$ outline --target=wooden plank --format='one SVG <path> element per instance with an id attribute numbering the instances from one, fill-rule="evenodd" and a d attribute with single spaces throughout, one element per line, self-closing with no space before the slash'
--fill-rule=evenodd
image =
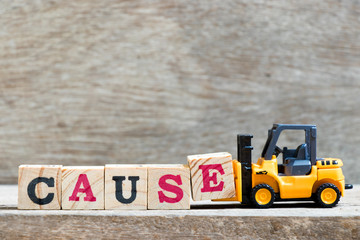
<path id="1" fill-rule="evenodd" d="M 18 209 L 61 209 L 61 165 L 19 165 L 18 186 Z"/>
<path id="2" fill-rule="evenodd" d="M 76 238 L 87 239 L 176 239 L 236 239 L 240 236 L 245 239 L 360 239 L 360 185 L 354 185 L 354 189 L 346 191 L 345 196 L 341 198 L 338 207 L 327 209 L 315 207 L 315 203 L 307 202 L 290 203 L 286 202 L 278 203 L 277 207 L 264 210 L 251 208 L 234 203 L 226 203 L 207 201 L 192 203 L 192 210 L 171 211 L 167 210 L 145 211 L 121 211 L 117 210 L 95 211 L 73 211 L 55 210 L 49 211 L 27 210 L 16 210 L 17 185 L 0 185 L 0 239 L 72 239 Z"/>
<path id="3" fill-rule="evenodd" d="M 121 164 L 106 164 L 105 167 L 105 209 L 147 209 L 147 168 L 141 165 Z"/>
<path id="4" fill-rule="evenodd" d="M 62 169 L 62 209 L 104 209 L 104 167 L 98 166 L 64 166 Z"/>
<path id="5" fill-rule="evenodd" d="M 341 198 L 338 207 L 327 209 L 315 207 L 315 203 L 307 202 L 290 203 L 286 202 L 278 203 L 277 207 L 264 210 L 251 208 L 234 203 L 225 203 L 206 201 L 193 203 L 191 210 L 171 211 L 167 210 L 145 211 L 141 210 L 129 211 L 110 210 L 102 211 L 75 211 L 53 210 L 49 211 L 27 210 L 16 210 L 17 189 L 17 185 L 0 185 L 0 239 L 119 239 L 216 239 L 335 239 L 360 239 L 360 185 L 355 185 L 354 189 L 346 191 L 345 196 Z M 16 199 L 11 201 L 12 196 Z"/>
<path id="6" fill-rule="evenodd" d="M 190 167 L 191 174 L 192 196 L 195 201 L 215 199 L 230 198 L 235 196 L 235 188 L 233 168 L 232 161 L 232 157 L 230 153 L 222 152 L 218 153 L 211 153 L 207 154 L 191 155 L 187 157 L 188 162 Z"/>
<path id="7" fill-rule="evenodd" d="M 152 213 L 147 216 L 131 214 L 129 210 L 124 217 L 123 211 L 113 211 L 105 216 L 97 213 L 69 214 L 54 214 L 50 215 L 36 214 L 29 216 L 16 215 L 8 213 L 6 217 L 0 213 L 0 220 L 2 227 L 0 235 L 5 239 L 35 239 L 54 239 L 54 233 L 57 239 L 74 239 L 74 236 L 80 236 L 75 239 L 129 239 L 133 240 L 156 239 L 297 239 L 301 240 L 305 239 L 315 240 L 319 239 L 344 240 L 355 240 L 360 238 L 359 230 L 360 218 L 347 216 L 343 217 L 334 216 L 326 217 L 311 217 L 243 216 L 241 211 L 236 211 L 239 215 L 227 215 L 226 211 L 234 211 L 234 209 L 226 209 L 223 216 L 214 216 L 213 212 L 219 212 L 219 210 L 208 210 L 202 209 L 196 214 L 192 214 L 185 210 L 179 211 L 175 214 L 170 211 L 146 211 Z"/>
<path id="8" fill-rule="evenodd" d="M 190 171 L 188 165 L 174 164 L 169 164 L 167 165 L 148 165 L 148 209 L 190 209 Z"/>

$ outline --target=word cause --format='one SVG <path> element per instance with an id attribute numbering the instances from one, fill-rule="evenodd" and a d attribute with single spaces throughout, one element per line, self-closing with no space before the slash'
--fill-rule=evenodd
<path id="1" fill-rule="evenodd" d="M 19 165 L 18 192 L 18 209 L 190 209 L 190 200 L 191 194 L 194 200 L 201 200 L 230 198 L 235 196 L 235 188 L 232 158 L 231 153 L 217 153 L 187 156 L 188 164 L 146 165 L 110 164 L 103 166 L 72 166 L 50 165 Z"/>

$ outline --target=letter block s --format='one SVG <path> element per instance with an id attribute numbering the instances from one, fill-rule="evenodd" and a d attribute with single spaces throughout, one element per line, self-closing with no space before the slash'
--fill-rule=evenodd
<path id="1" fill-rule="evenodd" d="M 190 171 L 188 165 L 174 164 L 169 164 L 167 165 L 148 165 L 148 209 L 190 209 Z"/>

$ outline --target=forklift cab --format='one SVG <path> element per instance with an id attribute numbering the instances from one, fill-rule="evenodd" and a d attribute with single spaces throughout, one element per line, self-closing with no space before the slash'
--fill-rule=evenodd
<path id="1" fill-rule="evenodd" d="M 304 175 L 310 174 L 311 169 L 312 165 L 316 165 L 316 126 L 314 125 L 283 124 L 274 124 L 272 128 L 268 132 L 268 138 L 262 152 L 262 157 L 266 160 L 271 160 L 273 155 L 277 157 L 281 152 L 283 156 L 283 163 L 281 164 L 278 163 L 278 174 L 287 176 Z M 278 139 L 283 130 L 301 130 L 305 131 L 305 142 L 300 144 L 297 148 L 291 149 L 286 148 L 288 147 L 281 148 L 277 146 Z"/>

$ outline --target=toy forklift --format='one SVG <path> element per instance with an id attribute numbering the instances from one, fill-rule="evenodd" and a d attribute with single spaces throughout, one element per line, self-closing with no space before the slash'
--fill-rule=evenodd
<path id="1" fill-rule="evenodd" d="M 236 197 L 229 199 L 222 199 L 227 201 L 232 200 L 239 201 L 245 204 L 252 204 L 256 207 L 261 208 L 267 208 L 272 206 L 275 201 L 285 201 L 314 200 L 319 206 L 327 208 L 333 207 L 339 202 L 340 196 L 344 196 L 344 188 L 353 188 L 350 184 L 345 186 L 345 179 L 341 167 L 343 163 L 341 159 L 333 158 L 316 158 L 316 125 L 274 124 L 272 128 L 268 132 L 268 137 L 261 155 L 256 164 L 251 162 L 251 141 L 252 135 L 238 135 L 238 161 L 234 160 L 233 163 L 235 178 Z M 281 148 L 277 146 L 277 142 L 281 133 L 288 130 L 301 130 L 305 132 L 305 142 L 301 144 L 295 149 Z M 277 158 L 281 152 L 283 157 L 281 164 Z"/>

